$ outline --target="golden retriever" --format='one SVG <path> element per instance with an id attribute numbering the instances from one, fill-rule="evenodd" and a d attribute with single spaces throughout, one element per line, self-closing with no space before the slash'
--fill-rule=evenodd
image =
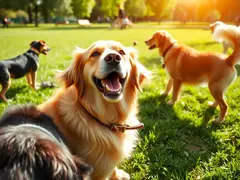
<path id="1" fill-rule="evenodd" d="M 137 51 L 132 48 L 125 47 L 118 42 L 112 41 L 97 41 L 86 49 L 78 49 L 76 53 L 73 61 L 69 68 L 63 72 L 58 77 L 65 85 L 50 99 L 37 107 L 38 109 L 50 116 L 67 139 L 68 145 L 74 154 L 81 157 L 85 157 L 86 162 L 93 167 L 92 180 L 99 180 L 111 179 L 115 180 L 130 179 L 129 174 L 115 167 L 123 160 L 130 155 L 136 143 L 137 137 L 137 133 L 136 129 L 142 128 L 143 124 L 138 121 L 136 116 L 137 112 L 137 93 L 149 73 L 138 61 Z"/>
<path id="2" fill-rule="evenodd" d="M 173 105 L 177 101 L 179 92 L 182 84 L 184 83 L 191 84 L 197 84 L 207 82 L 210 91 L 216 102 L 209 102 L 209 105 L 215 107 L 219 105 L 220 107 L 220 114 L 218 118 L 213 123 L 222 123 L 224 119 L 227 112 L 228 106 L 224 99 L 224 93 L 227 88 L 235 79 L 237 74 L 236 70 L 234 66 L 237 62 L 240 57 L 240 53 L 238 52 L 240 48 L 240 30 L 235 26 L 229 26 L 218 26 L 215 30 L 213 34 L 214 39 L 221 42 L 225 41 L 235 46 L 233 53 L 229 56 L 222 54 L 213 53 L 209 52 L 200 52 L 191 48 L 177 43 L 177 42 L 168 32 L 163 30 L 155 33 L 153 35 L 150 39 L 145 42 L 150 49 L 158 48 L 159 52 L 163 57 L 164 65 L 166 69 L 170 76 L 166 89 L 163 95 L 168 95 L 169 91 L 173 88 L 173 92 L 172 99 L 167 103 Z"/>

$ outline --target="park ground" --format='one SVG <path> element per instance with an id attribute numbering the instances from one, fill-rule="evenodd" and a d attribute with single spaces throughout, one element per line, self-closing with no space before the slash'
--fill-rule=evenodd
<path id="1" fill-rule="evenodd" d="M 164 90 L 167 80 L 166 74 L 161 67 L 161 61 L 159 56 L 157 50 L 149 51 L 144 43 L 156 30 L 166 28 L 177 40 L 201 51 L 208 51 L 221 52 L 222 48 L 220 44 L 215 43 L 212 39 L 210 31 L 207 28 L 207 24 L 201 24 L 195 23 L 179 26 L 175 24 L 156 24 L 147 23 L 137 25 L 130 29 L 121 30 L 117 29 L 108 29 L 109 25 L 96 25 L 94 24 L 90 27 L 79 27 L 76 25 L 60 26 L 50 25 L 42 25 L 38 28 L 28 27 L 13 27 L 6 29 L 0 29 L 0 59 L 4 59 L 13 57 L 26 51 L 29 47 L 30 41 L 44 39 L 52 49 L 48 56 L 40 55 L 40 68 L 38 72 L 38 82 L 47 81 L 55 82 L 54 78 L 57 68 L 61 70 L 67 68 L 70 63 L 72 58 L 71 54 L 76 46 L 86 48 L 92 43 L 97 40 L 114 40 L 119 41 L 126 46 L 132 46 L 134 40 L 138 42 L 136 48 L 139 52 L 139 61 L 152 71 L 154 75 L 153 79 L 143 88 L 143 92 L 139 94 L 139 119 L 145 124 L 145 128 L 140 131 L 140 141 L 135 151 L 132 155 L 130 159 L 126 161 L 120 166 L 130 174 L 132 179 L 137 180 L 151 180 L 218 179 L 240 179 L 240 115 L 240 77 L 227 89 L 226 98 L 230 108 L 226 120 L 222 125 L 214 126 L 211 122 L 219 114 L 219 109 L 209 109 L 207 105 L 208 100 L 213 100 L 210 94 L 207 87 L 195 87 L 185 86 L 182 90 L 181 100 L 176 103 L 174 107 L 169 106 L 165 103 L 171 96 L 164 99 L 160 96 L 160 92 Z M 32 90 L 27 84 L 26 77 L 18 80 L 13 80 L 10 89 L 7 93 L 7 98 L 10 99 L 8 105 L 0 101 L 0 110 L 1 114 L 8 106 L 18 104 L 30 103 L 38 104 L 48 99 L 56 89 L 41 89 L 37 91 Z"/>

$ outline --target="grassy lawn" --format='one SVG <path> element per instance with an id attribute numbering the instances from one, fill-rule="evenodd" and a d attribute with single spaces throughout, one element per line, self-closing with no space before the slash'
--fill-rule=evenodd
<path id="1" fill-rule="evenodd" d="M 181 100 L 172 108 L 165 103 L 171 97 L 169 96 L 165 99 L 161 98 L 160 91 L 164 90 L 167 80 L 166 74 L 161 67 L 161 62 L 157 50 L 149 51 L 143 41 L 150 37 L 152 33 L 156 31 L 156 27 L 147 26 L 143 29 L 140 24 L 135 28 L 123 30 L 109 30 L 107 25 L 103 25 L 99 26 L 95 25 L 89 28 L 80 28 L 75 25 L 58 27 L 51 25 L 34 28 L 30 27 L 26 28 L 18 28 L 0 29 L 0 59 L 10 58 L 22 53 L 28 49 L 30 42 L 37 39 L 44 39 L 52 49 L 48 56 L 40 55 L 40 67 L 38 75 L 38 82 L 45 81 L 54 81 L 55 70 L 60 69 L 65 69 L 70 64 L 72 52 L 76 46 L 87 48 L 93 41 L 104 39 L 110 39 L 118 41 L 127 46 L 131 46 L 134 40 L 139 42 L 136 47 L 140 54 L 140 60 L 146 67 L 154 72 L 154 77 L 149 84 L 145 86 L 139 97 L 139 119 L 144 122 L 145 128 L 140 131 L 141 140 L 135 152 L 130 159 L 126 161 L 121 165 L 125 170 L 131 174 L 132 179 L 149 179 L 160 180 L 177 179 L 181 180 L 186 179 L 240 179 L 240 125 L 239 121 L 240 97 L 240 79 L 238 78 L 229 88 L 226 94 L 226 98 L 229 105 L 229 112 L 225 122 L 219 126 L 213 126 L 210 121 L 217 117 L 220 109 L 209 109 L 207 105 L 208 101 L 213 99 L 210 94 L 207 87 L 193 87 L 185 86 L 182 90 Z M 18 80 L 13 80 L 11 87 L 7 93 L 7 97 L 10 99 L 8 106 L 16 104 L 25 103 L 31 103 L 38 104 L 48 99 L 54 91 L 54 89 L 41 89 L 37 91 L 33 91 L 27 84 L 26 77 Z M 205 29 L 184 29 L 168 29 L 169 32 L 178 40 L 199 50 L 222 52 L 221 45 L 214 43 L 211 37 L 211 33 Z M 2 112 L 7 106 L 5 103 L 0 102 L 0 111 Z"/>

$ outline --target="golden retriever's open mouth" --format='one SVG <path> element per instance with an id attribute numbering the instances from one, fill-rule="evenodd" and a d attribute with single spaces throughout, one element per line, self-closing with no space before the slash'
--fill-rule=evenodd
<path id="1" fill-rule="evenodd" d="M 111 99 L 114 99 L 121 95 L 121 93 L 122 93 L 126 78 L 122 78 L 120 74 L 116 72 L 113 72 L 108 75 L 108 76 L 103 79 L 98 79 L 97 77 L 93 77 L 94 82 L 98 90 L 102 93 L 107 97 Z"/>

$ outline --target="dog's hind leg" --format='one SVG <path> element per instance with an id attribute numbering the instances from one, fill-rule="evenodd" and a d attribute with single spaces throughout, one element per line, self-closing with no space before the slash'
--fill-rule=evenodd
<path id="1" fill-rule="evenodd" d="M 175 103 L 178 99 L 179 93 L 181 86 L 182 82 L 180 80 L 172 79 L 173 83 L 172 81 L 173 85 L 173 92 L 172 99 L 171 100 L 167 102 L 167 104 L 172 105 L 176 104 Z"/>
<path id="2" fill-rule="evenodd" d="M 213 121 L 213 123 L 217 123 L 218 124 L 223 122 L 226 115 L 227 114 L 228 106 L 225 100 L 224 101 L 224 96 L 222 87 L 218 87 L 220 86 L 217 84 L 212 84 L 214 85 L 209 85 L 209 87 L 210 91 L 216 102 L 220 107 L 220 114 L 218 118 Z"/>
<path id="3" fill-rule="evenodd" d="M 173 85 L 172 77 L 171 79 L 170 77 L 165 90 L 162 94 L 162 96 L 167 96 L 171 90 Z"/>
<path id="4" fill-rule="evenodd" d="M 7 102 L 7 97 L 6 99 L 5 95 L 11 84 L 11 83 L 10 79 L 8 83 L 4 83 L 0 85 L 2 85 L 2 89 L 0 93 L 0 99 L 1 99 L 5 102 Z"/>

